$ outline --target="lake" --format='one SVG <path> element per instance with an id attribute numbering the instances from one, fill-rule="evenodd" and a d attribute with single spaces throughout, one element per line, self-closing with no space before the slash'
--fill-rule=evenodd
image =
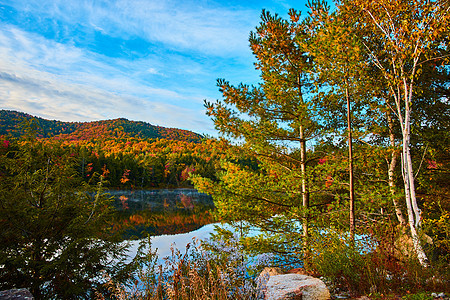
<path id="1" fill-rule="evenodd" d="M 214 204 L 211 196 L 201 193 L 194 189 L 183 188 L 179 189 L 165 189 L 143 190 L 132 191 L 126 190 L 110 190 L 105 192 L 114 197 L 114 204 L 119 211 L 118 217 L 114 222 L 116 229 L 124 232 L 124 239 L 140 239 L 149 235 L 154 236 L 179 234 L 191 232 L 213 222 L 213 218 L 211 213 L 214 208 Z"/>
<path id="2" fill-rule="evenodd" d="M 151 244 L 152 250 L 157 249 L 158 261 L 162 263 L 163 258 L 171 255 L 171 247 L 179 249 L 182 252 L 184 252 L 188 243 L 192 243 L 194 239 L 203 240 L 209 238 L 211 233 L 214 232 L 214 226 L 217 224 L 209 224 L 201 227 L 193 231 L 185 233 L 169 235 L 162 235 L 151 237 Z M 130 247 L 127 254 L 130 261 L 136 254 L 139 246 L 140 240 L 131 240 L 130 243 Z"/>
<path id="3" fill-rule="evenodd" d="M 154 211 L 168 211 L 188 209 L 192 209 L 199 206 L 213 208 L 214 206 L 211 196 L 201 193 L 194 189 L 186 188 L 180 188 L 176 189 L 163 189 L 141 190 L 111 190 L 105 191 L 115 198 L 115 203 L 118 208 L 122 210 L 137 211 L 147 210 Z"/>

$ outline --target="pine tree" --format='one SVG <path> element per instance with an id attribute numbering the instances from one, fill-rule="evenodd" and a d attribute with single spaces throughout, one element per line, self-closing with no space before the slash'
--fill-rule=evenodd
<path id="1" fill-rule="evenodd" d="M 241 147 L 236 148 L 235 158 L 221 164 L 224 170 L 219 176 L 220 183 L 214 184 L 211 180 L 195 178 L 196 187 L 205 192 L 211 193 L 215 199 L 219 215 L 227 222 L 245 220 L 271 235 L 270 243 L 261 239 L 257 242 L 248 242 L 258 246 L 264 245 L 279 253 L 302 251 L 307 244 L 310 208 L 311 171 L 309 167 L 312 159 L 308 157 L 307 142 L 315 137 L 320 130 L 311 100 L 312 77 L 311 60 L 298 39 L 307 38 L 304 34 L 304 25 L 300 19 L 300 14 L 294 10 L 289 10 L 289 21 L 265 11 L 262 12 L 260 24 L 250 36 L 250 46 L 257 60 L 255 66 L 261 73 L 262 82 L 257 86 L 250 86 L 243 84 L 235 86 L 224 80 L 218 80 L 218 86 L 223 95 L 223 99 L 213 103 L 206 102 L 207 113 L 212 117 L 218 130 L 232 143 L 237 141 L 242 143 Z M 300 229 L 297 222 L 302 223 Z M 249 159 L 246 164 L 244 157 Z"/>
<path id="2" fill-rule="evenodd" d="M 0 289 L 17 288 L 29 288 L 36 299 L 48 299 L 53 298 L 66 299 L 87 298 L 93 296 L 93 288 L 101 288 L 99 281 L 103 271 L 108 273 L 112 276 L 119 275 L 121 256 L 125 249 L 110 231 L 111 226 L 110 222 L 112 214 L 111 200 L 101 192 L 101 179 L 96 190 L 90 189 L 87 185 L 83 185 L 76 170 L 77 161 L 73 154 L 59 147 L 49 147 L 30 137 L 28 140 L 11 142 L 0 154 Z"/>

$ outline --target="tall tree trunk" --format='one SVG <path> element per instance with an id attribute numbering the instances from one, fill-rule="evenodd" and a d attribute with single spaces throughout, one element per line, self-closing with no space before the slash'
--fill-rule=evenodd
<path id="1" fill-rule="evenodd" d="M 389 131 L 390 144 L 393 149 L 392 152 L 388 170 L 388 183 L 396 215 L 399 222 L 402 226 L 406 225 L 406 220 L 404 216 L 400 206 L 395 195 L 396 191 L 395 179 L 394 172 L 397 164 L 399 153 L 394 150 L 395 144 L 394 125 L 390 110 L 386 114 L 388 123 Z"/>
<path id="2" fill-rule="evenodd" d="M 306 166 L 306 139 L 302 122 L 300 122 L 299 130 L 300 140 L 301 172 L 302 199 L 303 213 L 302 222 L 302 226 L 304 241 L 304 245 L 306 251 L 307 248 L 307 240 L 309 235 L 308 228 L 308 219 L 309 197 L 309 193 L 307 177 Z M 303 104 L 303 99 L 301 79 L 298 73 L 297 78 L 298 93 L 301 101 Z"/>
<path id="3" fill-rule="evenodd" d="M 350 99 L 348 87 L 348 82 L 346 78 L 345 82 L 346 86 L 345 89 L 347 104 L 347 121 L 348 129 L 347 127 L 348 133 L 348 143 L 349 151 L 348 149 L 349 161 L 349 167 L 348 165 L 349 171 L 349 213 L 350 233 L 350 237 L 352 241 L 354 240 L 355 230 L 355 212 L 354 189 L 354 183 L 353 166 L 352 143 L 352 131 L 351 120 Z"/>
<path id="4" fill-rule="evenodd" d="M 414 175 L 410 150 L 410 125 L 411 110 L 410 105 L 412 98 L 412 86 L 406 84 L 406 80 L 405 79 L 403 84 L 404 96 L 403 98 L 405 107 L 404 115 L 404 119 L 400 118 L 403 139 L 402 156 L 402 172 L 405 189 L 405 198 L 407 206 L 408 216 L 408 222 L 410 227 L 411 235 L 413 242 L 413 246 L 420 264 L 425 267 L 428 267 L 428 259 L 420 243 L 418 232 L 421 220 L 420 210 L 419 210 L 415 193 Z M 401 111 L 399 106 L 397 107 L 399 116 L 401 116 Z M 400 94 L 397 99 L 401 99 Z"/>
<path id="5" fill-rule="evenodd" d="M 416 226 L 417 222 L 415 219 L 415 215 L 413 205 L 414 200 L 415 202 L 415 193 L 411 189 L 412 186 L 414 189 L 414 184 L 411 180 L 410 174 L 412 173 L 412 168 L 408 161 L 411 161 L 410 157 L 410 153 L 409 146 L 404 143 L 403 147 L 402 156 L 402 167 L 405 189 L 405 195 L 407 207 L 408 217 L 408 221 L 412 237 L 414 250 L 421 265 L 427 268 L 428 264 L 428 260 L 424 251 L 420 243 L 420 241 Z"/>
<path id="6" fill-rule="evenodd" d="M 305 240 L 305 245 L 306 247 L 306 242 L 308 235 L 308 214 L 307 210 L 309 207 L 309 194 L 307 178 L 306 169 L 306 143 L 304 135 L 304 130 L 302 125 L 300 125 L 300 135 L 301 143 L 300 147 L 301 165 L 301 172 L 302 180 L 301 184 L 302 188 L 302 205 L 304 210 L 303 217 L 303 233 Z"/>

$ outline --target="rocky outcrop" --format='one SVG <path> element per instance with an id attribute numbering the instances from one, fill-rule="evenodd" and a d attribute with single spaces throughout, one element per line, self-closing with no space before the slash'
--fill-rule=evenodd
<path id="1" fill-rule="evenodd" d="M 268 300 L 326 300 L 330 299 L 330 294 L 324 282 L 317 278 L 302 274 L 280 274 L 278 269 L 274 268 L 267 268 L 260 274 L 259 279 L 260 289 L 263 299 Z"/>
<path id="2" fill-rule="evenodd" d="M 24 288 L 22 289 L 14 289 L 2 291 L 0 291 L 0 300 L 33 300 L 34 298 L 30 291 Z"/>

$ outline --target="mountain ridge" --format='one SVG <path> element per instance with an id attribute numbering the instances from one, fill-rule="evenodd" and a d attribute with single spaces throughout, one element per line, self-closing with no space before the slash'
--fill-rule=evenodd
<path id="1" fill-rule="evenodd" d="M 26 113 L 12 110 L 0 110 L 0 135 L 5 135 L 9 134 L 15 137 L 19 137 L 23 135 L 24 131 L 20 125 L 24 119 L 31 120 L 39 125 L 38 137 L 43 138 L 47 138 L 67 140 L 85 140 L 102 138 L 103 139 L 130 138 L 151 139 L 162 139 L 192 142 L 200 142 L 204 136 L 191 131 L 175 128 L 171 128 L 154 125 L 141 121 L 132 121 L 125 118 L 84 122 L 67 122 L 55 120 L 49 120 Z"/>

